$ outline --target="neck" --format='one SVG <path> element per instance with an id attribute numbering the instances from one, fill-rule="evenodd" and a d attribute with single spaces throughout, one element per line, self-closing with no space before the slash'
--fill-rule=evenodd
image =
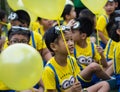
<path id="1" fill-rule="evenodd" d="M 66 19 L 65 21 L 67 25 L 68 24 L 70 20 Z"/>
<path id="2" fill-rule="evenodd" d="M 82 40 L 84 41 L 80 41 L 76 43 L 82 48 L 86 48 L 87 46 L 87 41 L 86 40 Z"/>
<path id="3" fill-rule="evenodd" d="M 67 62 L 67 55 L 55 55 L 55 59 L 57 63 L 61 66 L 66 66 Z"/>

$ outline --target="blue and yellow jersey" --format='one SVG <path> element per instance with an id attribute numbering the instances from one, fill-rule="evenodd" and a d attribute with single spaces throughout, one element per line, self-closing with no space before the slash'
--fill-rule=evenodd
<path id="1" fill-rule="evenodd" d="M 79 72 L 80 74 L 80 70 L 75 59 L 76 58 L 74 58 L 70 56 L 71 60 L 72 58 L 72 63 L 71 63 L 69 58 L 67 58 L 67 65 L 65 66 L 61 66 L 56 62 L 54 57 L 50 59 L 48 63 L 43 72 L 42 79 L 45 89 L 45 92 L 46 92 L 46 89 L 57 90 L 59 92 L 60 89 L 61 92 L 65 92 L 69 89 L 68 88 L 72 86 L 75 81 L 75 77 L 76 77 Z"/>
<path id="2" fill-rule="evenodd" d="M 82 71 L 87 65 L 88 65 L 93 62 L 93 59 L 99 63 L 99 62 L 101 58 L 101 57 L 98 52 L 97 53 L 96 46 L 94 44 L 89 41 L 87 41 L 87 47 L 86 48 L 82 48 L 76 44 L 75 45 L 74 55 L 77 60 L 79 66 Z"/>
<path id="3" fill-rule="evenodd" d="M 39 33 L 43 36 L 44 36 L 45 30 L 44 32 L 43 26 L 38 23 L 40 22 L 34 21 L 36 22 L 32 22 L 30 26 L 30 29 L 33 31 L 35 31 Z"/>
<path id="4" fill-rule="evenodd" d="M 108 41 L 109 39 L 108 33 L 106 28 L 107 24 L 109 21 L 108 20 L 108 16 L 106 15 L 102 15 L 98 18 L 97 22 L 96 29 L 97 30 L 103 33 L 104 36 Z"/>
<path id="5" fill-rule="evenodd" d="M 118 42 L 116 42 L 111 39 L 110 38 L 106 46 L 104 53 L 105 57 L 107 61 L 112 60 L 114 57 L 114 49 L 117 43 Z"/>
<path id="6" fill-rule="evenodd" d="M 114 50 L 114 70 L 115 74 L 120 74 L 120 41 L 118 44 L 117 42 L 116 48 Z"/>

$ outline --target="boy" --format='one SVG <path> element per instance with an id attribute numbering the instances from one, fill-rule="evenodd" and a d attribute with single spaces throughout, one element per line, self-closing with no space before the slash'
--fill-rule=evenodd
<path id="1" fill-rule="evenodd" d="M 76 14 L 74 6 L 69 4 L 66 4 L 62 14 L 63 20 L 63 24 L 66 25 L 70 22 L 69 21 L 76 18 Z"/>
<path id="2" fill-rule="evenodd" d="M 12 26 L 8 33 L 8 45 L 11 45 L 16 43 L 20 43 L 29 44 L 30 38 L 30 30 L 28 28 L 16 26 Z M 0 86 L 3 86 L 4 88 L 0 90 L 4 90 L 2 92 L 6 91 L 7 92 L 14 92 L 14 90 L 9 90 L 9 88 L 8 88 L 2 83 Z M 44 90 L 43 89 L 41 86 L 39 90 L 39 91 L 42 92 L 44 91 L 40 91 L 40 90 Z M 37 91 L 38 91 L 37 89 L 33 89 Z M 25 92 L 28 90 L 23 91 Z M 16 85 L 17 85 L 17 84 L 16 83 Z M 30 91 L 30 90 L 29 89 L 29 91 Z"/>
<path id="3" fill-rule="evenodd" d="M 31 23 L 31 28 L 34 32 L 35 31 L 39 33 L 43 36 L 44 36 L 44 34 L 47 30 L 53 26 L 53 20 L 46 19 L 38 17 L 36 21 Z"/>
<path id="4" fill-rule="evenodd" d="M 89 18 L 85 17 L 80 17 L 77 21 L 73 26 L 72 28 L 73 34 L 73 38 L 75 42 L 74 56 L 76 59 L 79 66 L 79 68 L 81 71 L 80 75 L 78 75 L 78 78 L 81 83 L 83 88 L 86 87 L 90 86 L 94 84 L 100 80 L 100 78 L 106 80 L 106 79 L 110 79 L 110 78 L 103 70 L 99 64 L 100 64 L 105 68 L 109 67 L 108 66 L 107 62 L 106 61 L 104 56 L 103 51 L 100 47 L 97 47 L 98 51 L 96 49 L 95 45 L 91 42 L 86 39 L 92 34 L 94 26 L 92 21 Z M 100 55 L 98 54 L 100 53 Z M 99 53 L 98 52 L 99 50 Z"/>
<path id="5" fill-rule="evenodd" d="M 109 39 L 109 33 L 110 31 L 106 29 L 107 24 L 110 22 L 110 18 L 113 14 L 115 10 L 116 6 L 116 5 L 115 1 L 117 0 L 108 0 L 108 1 L 104 7 L 106 14 L 105 15 L 101 15 L 98 19 L 97 21 L 97 25 L 96 28 L 99 33 L 100 41 L 100 46 L 104 48 L 103 49 L 105 48 L 107 43 Z"/>
<path id="6" fill-rule="evenodd" d="M 29 44 L 39 51 L 43 59 L 47 61 L 51 58 L 51 54 L 48 49 L 47 49 L 45 44 L 43 40 L 41 35 L 38 33 L 34 31 L 29 32 L 31 33 L 30 37 L 30 41 Z M 22 10 L 18 10 L 14 12 L 11 16 L 11 17 L 8 18 L 12 21 L 11 25 L 14 26 L 12 25 L 16 26 L 25 27 L 29 28 L 30 22 L 30 16 L 29 15 L 26 11 Z M 15 16 L 12 16 L 13 15 Z"/>
<path id="7" fill-rule="evenodd" d="M 69 56 L 65 46 L 64 41 L 61 34 L 60 29 L 62 29 L 63 34 L 65 38 L 68 48 L 71 54 L 74 50 L 74 42 L 72 37 L 72 33 L 68 27 L 64 26 L 55 26 L 48 30 L 45 34 L 45 40 L 46 44 L 50 51 L 51 51 L 55 54 L 54 55 L 49 61 L 46 66 L 44 72 L 43 70 L 42 80 L 45 88 L 45 92 L 88 92 L 98 92 L 96 91 L 103 92 L 108 92 L 109 88 L 109 86 L 107 82 L 102 82 L 90 87 L 86 89 L 82 90 L 80 82 L 77 81 L 77 74 L 81 72 L 80 71 L 76 61 L 72 56 Z"/>

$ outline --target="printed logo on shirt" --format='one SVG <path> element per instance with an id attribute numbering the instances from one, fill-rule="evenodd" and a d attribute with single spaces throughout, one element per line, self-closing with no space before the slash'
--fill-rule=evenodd
<path id="1" fill-rule="evenodd" d="M 63 90 L 64 88 L 64 90 L 70 87 L 75 83 L 75 79 L 74 76 L 72 76 L 68 79 L 63 80 L 62 85 L 61 86 Z"/>
<path id="2" fill-rule="evenodd" d="M 88 65 L 93 62 L 93 60 L 91 56 L 85 57 L 87 56 L 79 56 L 77 59 L 78 64 L 83 64 Z"/>

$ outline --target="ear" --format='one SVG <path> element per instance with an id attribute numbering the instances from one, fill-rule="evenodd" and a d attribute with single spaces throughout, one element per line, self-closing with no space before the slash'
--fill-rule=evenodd
<path id="1" fill-rule="evenodd" d="M 118 30 L 116 31 L 119 36 L 120 34 L 120 29 L 116 29 Z"/>
<path id="2" fill-rule="evenodd" d="M 84 33 L 82 33 L 82 39 L 86 39 L 87 35 Z"/>
<path id="3" fill-rule="evenodd" d="M 51 43 L 50 46 L 50 48 L 54 51 L 58 50 L 56 48 L 56 44 L 55 43 Z"/>

